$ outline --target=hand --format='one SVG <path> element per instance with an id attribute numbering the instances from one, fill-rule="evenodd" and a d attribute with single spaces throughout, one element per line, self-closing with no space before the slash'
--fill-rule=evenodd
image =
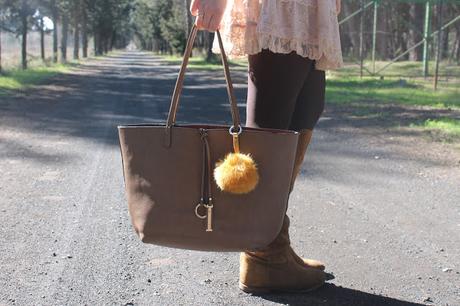
<path id="1" fill-rule="evenodd" d="M 336 0 L 336 9 L 337 15 L 339 15 L 341 11 L 341 0 Z"/>
<path id="2" fill-rule="evenodd" d="M 195 23 L 198 29 L 201 29 L 213 32 L 219 29 L 222 18 L 227 4 L 227 0 L 192 0 L 190 10 L 192 15 L 197 17 Z"/>

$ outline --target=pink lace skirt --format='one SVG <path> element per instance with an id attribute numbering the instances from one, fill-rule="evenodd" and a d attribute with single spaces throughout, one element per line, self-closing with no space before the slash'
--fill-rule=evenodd
<path id="1" fill-rule="evenodd" d="M 343 65 L 336 5 L 336 0 L 229 0 L 221 23 L 220 30 L 224 45 L 225 52 L 230 59 L 258 53 L 263 49 L 269 49 L 273 52 L 280 53 L 289 53 L 294 51 L 301 56 L 316 60 L 316 68 L 320 70 L 337 69 Z M 214 53 L 220 53 L 216 37 L 211 48 Z"/>

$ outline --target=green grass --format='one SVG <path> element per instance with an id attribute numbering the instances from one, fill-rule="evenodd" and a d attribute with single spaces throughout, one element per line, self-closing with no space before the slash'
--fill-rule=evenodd
<path id="1" fill-rule="evenodd" d="M 411 127 L 420 128 L 427 130 L 432 130 L 441 132 L 446 135 L 456 138 L 460 138 L 460 120 L 451 118 L 440 118 L 438 119 L 428 119 L 421 123 L 415 124 L 411 124 Z"/>
<path id="2" fill-rule="evenodd" d="M 219 70 L 223 69 L 221 60 L 220 56 L 213 56 L 210 61 L 206 61 L 206 59 L 202 56 L 195 56 L 190 58 L 187 68 L 199 70 Z M 161 56 L 168 64 L 175 65 L 180 65 L 182 62 L 182 57 L 173 55 L 163 55 Z M 228 60 L 230 66 L 234 69 L 240 70 L 241 69 L 246 69 L 247 65 L 247 61 L 245 59 L 237 60 Z"/>
<path id="3" fill-rule="evenodd" d="M 409 105 L 428 106 L 438 108 L 460 108 L 460 83 L 456 82 L 444 83 L 438 91 L 433 91 L 431 83 L 415 80 L 409 80 L 395 78 L 382 80 L 375 78 L 343 77 L 332 76 L 328 79 L 327 92 L 327 101 L 331 103 L 343 104 L 364 101 L 368 102 L 402 104 Z"/>
<path id="4" fill-rule="evenodd" d="M 373 107 L 388 104 L 431 107 L 434 113 L 437 109 L 449 109 L 460 110 L 460 66 L 450 65 L 446 63 L 441 63 L 440 71 L 444 76 L 440 78 L 439 86 L 437 91 L 433 90 L 432 79 L 423 79 L 423 68 L 420 62 L 397 62 L 384 71 L 384 77 L 376 76 L 365 76 L 362 80 L 359 76 L 359 66 L 352 64 L 347 64 L 341 69 L 334 71 L 328 71 L 328 76 L 326 96 L 328 103 L 337 104 L 350 107 L 354 116 L 387 120 L 391 120 L 392 114 L 384 109 Z M 409 126 L 428 130 L 435 130 L 448 138 L 459 138 L 459 121 L 450 117 L 436 120 L 429 120 L 420 124 L 414 123 Z M 216 56 L 211 62 L 206 62 L 202 56 L 197 56 L 190 59 L 189 67 L 193 69 L 211 70 L 222 69 L 220 57 Z M 242 59 L 231 62 L 232 70 L 239 69 L 246 70 L 248 60 Z M 182 62 L 181 56 L 162 56 L 167 63 L 178 65 Z M 388 62 L 376 62 L 377 71 Z M 435 64 L 431 61 L 429 71 L 433 71 Z M 368 69 L 371 63 L 366 62 Z"/>
<path id="5" fill-rule="evenodd" d="M 430 76 L 426 81 L 423 77 L 423 67 L 421 62 L 402 61 L 394 63 L 381 73 L 383 77 L 377 76 L 370 76 L 365 70 L 363 79 L 359 79 L 359 66 L 355 64 L 346 63 L 343 68 L 333 71 L 328 72 L 329 79 L 328 82 L 327 94 L 328 102 L 344 104 L 345 103 L 353 103 L 361 101 L 424 106 L 428 106 L 436 108 L 460 108 L 460 66 L 446 62 L 440 62 L 440 74 L 443 75 L 439 80 L 438 92 L 433 90 L 433 80 Z M 376 71 L 385 66 L 388 62 L 380 61 L 376 61 Z M 432 60 L 429 64 L 429 74 L 433 73 L 435 64 Z M 365 61 L 365 67 L 372 71 L 371 61 Z"/>
<path id="6" fill-rule="evenodd" d="M 328 72 L 327 97 L 327 102 L 342 104 L 364 101 L 368 102 L 428 106 L 438 108 L 460 108 L 460 66 L 450 65 L 446 63 L 442 63 L 440 71 L 459 76 L 457 79 L 451 77 L 447 82 L 445 77 L 441 79 L 438 92 L 432 89 L 432 83 L 416 77 L 420 77 L 422 73 L 422 64 L 417 62 L 398 62 L 388 68 L 384 73 L 389 73 L 382 79 L 378 77 L 365 77 L 361 79 L 357 76 L 359 72 L 359 66 L 347 64 L 341 69 Z M 188 67 L 192 69 L 207 70 L 222 69 L 219 55 L 215 56 L 211 62 L 207 62 L 202 55 L 190 58 Z M 246 70 L 247 62 L 245 58 L 231 61 L 232 70 L 237 69 Z M 179 65 L 183 59 L 179 56 L 161 56 L 169 64 Z M 376 69 L 382 67 L 388 62 L 376 62 Z M 396 75 L 411 75 L 411 79 L 402 79 Z M 432 72 L 434 63 L 430 62 Z"/>
<path id="7" fill-rule="evenodd" d="M 436 119 L 434 120 L 429 119 L 424 122 L 424 126 L 427 128 L 434 129 L 438 129 L 442 130 L 447 133 L 454 136 L 460 136 L 460 120 L 458 120 L 450 118 L 444 118 L 440 119 Z"/>
<path id="8" fill-rule="evenodd" d="M 26 70 L 16 69 L 7 71 L 0 75 L 0 92 L 4 92 L 12 90 L 18 90 L 23 89 L 29 86 L 38 84 L 49 78 L 68 71 L 71 67 L 68 65 L 57 64 L 55 65 L 38 67 L 34 67 Z"/>
<path id="9" fill-rule="evenodd" d="M 378 74 L 387 77 L 418 77 L 423 76 L 423 62 L 405 61 L 400 61 L 392 64 Z M 454 63 L 450 63 L 446 61 L 441 61 L 439 68 L 439 74 L 442 76 L 447 76 L 460 77 L 460 65 Z M 360 68 L 359 64 L 347 60 L 343 68 L 334 71 L 334 75 L 341 76 L 360 76 Z M 367 59 L 364 63 L 364 75 L 370 75 L 373 70 L 372 62 Z M 376 61 L 376 72 L 385 67 L 390 62 L 386 61 Z M 428 67 L 429 76 L 433 76 L 435 71 L 435 62 L 430 60 Z"/>

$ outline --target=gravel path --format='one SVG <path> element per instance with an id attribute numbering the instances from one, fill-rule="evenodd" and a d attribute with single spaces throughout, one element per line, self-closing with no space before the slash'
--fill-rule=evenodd
<path id="1" fill-rule="evenodd" d="M 127 52 L 96 60 L 90 60 L 70 73 L 54 79 L 51 85 L 37 86 L 8 98 L 0 98 L 0 305 L 276 305 L 460 305 L 460 155 L 448 145 L 428 141 L 403 130 L 357 125 L 348 115 L 329 106 L 318 126 L 291 199 L 289 213 L 292 223 L 292 244 L 299 254 L 325 261 L 329 272 L 336 277 L 321 289 L 310 294 L 251 296 L 238 290 L 238 254 L 187 251 L 142 244 L 135 234 L 128 219 L 116 126 L 122 123 L 165 122 L 178 66 L 165 65 L 159 58 L 140 52 Z M 231 123 L 222 71 L 195 71 L 189 73 L 177 117 L 177 123 Z M 241 114 L 244 121 L 245 71 L 233 71 Z"/>

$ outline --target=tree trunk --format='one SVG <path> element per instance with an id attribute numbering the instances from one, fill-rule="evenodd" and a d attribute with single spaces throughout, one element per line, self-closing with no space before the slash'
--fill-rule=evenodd
<path id="1" fill-rule="evenodd" d="M 58 59 L 58 13 L 55 0 L 52 3 L 52 12 L 53 32 L 53 62 L 56 63 L 57 63 Z"/>
<path id="2" fill-rule="evenodd" d="M 379 12 L 380 14 L 379 19 L 380 21 L 377 26 L 379 35 L 377 37 L 377 50 L 379 55 L 382 60 L 387 60 L 389 57 L 388 36 L 388 21 L 386 17 L 387 17 L 387 9 L 386 7 L 382 7 Z"/>
<path id="3" fill-rule="evenodd" d="M 400 16 L 396 21 L 396 26 L 397 30 L 396 33 L 398 50 L 397 48 L 396 56 L 402 53 L 408 49 L 407 34 L 410 30 L 405 22 L 402 22 L 410 19 L 410 5 L 406 3 L 397 3 L 395 12 L 397 15 L 398 11 Z M 407 54 L 400 59 L 404 60 L 409 60 L 409 54 Z"/>
<path id="4" fill-rule="evenodd" d="M 66 13 L 64 13 L 64 15 L 62 17 L 62 28 L 61 47 L 61 61 L 62 63 L 66 63 L 67 61 L 67 50 L 68 30 L 68 25 L 69 27 L 68 17 Z"/>
<path id="5" fill-rule="evenodd" d="M 449 38 L 450 28 L 447 28 L 443 30 L 442 37 L 442 44 L 440 57 L 442 59 L 440 60 L 448 58 L 449 54 Z"/>
<path id="6" fill-rule="evenodd" d="M 98 52 L 98 38 L 97 31 L 96 33 L 94 26 L 93 28 L 93 48 L 94 53 L 96 56 L 99 55 Z"/>
<path id="7" fill-rule="evenodd" d="M 115 45 L 117 35 L 116 31 L 113 31 L 110 36 L 109 45 L 108 50 L 111 51 L 112 51 L 114 47 L 114 45 L 116 49 L 118 47 L 116 46 Z"/>
<path id="8" fill-rule="evenodd" d="M 0 25 L 0 76 L 2 73 L 2 69 L 3 71 L 2 66 L 2 43 L 1 45 L 2 34 L 1 23 Z"/>
<path id="9" fill-rule="evenodd" d="M 82 11 L 82 20 L 81 24 L 82 38 L 82 54 L 83 58 L 87 58 L 88 56 L 88 38 L 87 17 L 87 13 L 86 2 L 84 1 L 82 1 L 82 6 L 83 4 Z"/>
<path id="10" fill-rule="evenodd" d="M 350 44 L 349 48 L 353 56 L 357 58 L 359 57 L 359 45 L 360 45 L 359 41 L 360 35 L 359 30 L 360 14 L 359 14 L 344 23 L 345 30 L 348 34 Z M 360 1 L 357 1 L 358 5 L 352 5 L 352 3 L 344 2 L 343 1 L 344 16 L 347 16 L 360 9 Z"/>
<path id="11" fill-rule="evenodd" d="M 420 3 L 411 3 L 410 6 L 410 12 L 409 10 L 411 26 L 409 30 L 409 35 L 408 39 L 409 43 L 409 47 L 410 47 L 420 42 L 423 38 L 424 11 L 424 5 Z M 412 61 L 421 61 L 423 56 L 423 49 L 420 45 L 419 47 L 411 51 L 410 50 L 409 59 Z"/>
<path id="12" fill-rule="evenodd" d="M 188 37 L 188 33 L 190 33 L 193 22 L 192 17 L 190 12 L 191 0 L 185 0 L 185 11 L 187 23 L 187 32 L 185 36 L 186 37 Z"/>
<path id="13" fill-rule="evenodd" d="M 456 45 L 455 56 L 455 60 L 459 65 L 460 63 L 460 25 L 457 25 L 456 28 Z"/>
<path id="14" fill-rule="evenodd" d="M 73 55 L 73 59 L 78 60 L 79 58 L 79 52 L 80 46 L 79 41 L 80 43 L 79 27 L 77 26 L 74 30 L 74 44 Z"/>
<path id="15" fill-rule="evenodd" d="M 44 25 L 43 16 L 41 16 L 40 19 L 40 43 L 41 57 L 42 61 L 45 61 L 45 38 Z"/>
<path id="16" fill-rule="evenodd" d="M 21 52 L 22 62 L 22 69 L 27 69 L 27 43 L 28 25 L 27 16 L 24 11 L 21 15 L 21 20 L 22 30 L 21 28 L 22 34 L 22 48 Z"/>
<path id="17" fill-rule="evenodd" d="M 73 26 L 75 26 L 74 31 L 74 44 L 73 55 L 73 59 L 78 60 L 79 58 L 79 47 L 80 49 L 79 43 L 80 39 L 79 30 L 79 26 L 77 23 Z"/>
<path id="18" fill-rule="evenodd" d="M 209 61 L 213 58 L 212 47 L 215 34 L 213 32 L 209 32 L 207 36 L 207 52 L 206 61 Z"/>
<path id="19" fill-rule="evenodd" d="M 74 18 L 73 18 L 74 38 L 73 58 L 74 60 L 78 60 L 79 59 L 80 37 L 80 19 L 81 1 L 75 1 L 75 5 L 73 9 Z"/>

